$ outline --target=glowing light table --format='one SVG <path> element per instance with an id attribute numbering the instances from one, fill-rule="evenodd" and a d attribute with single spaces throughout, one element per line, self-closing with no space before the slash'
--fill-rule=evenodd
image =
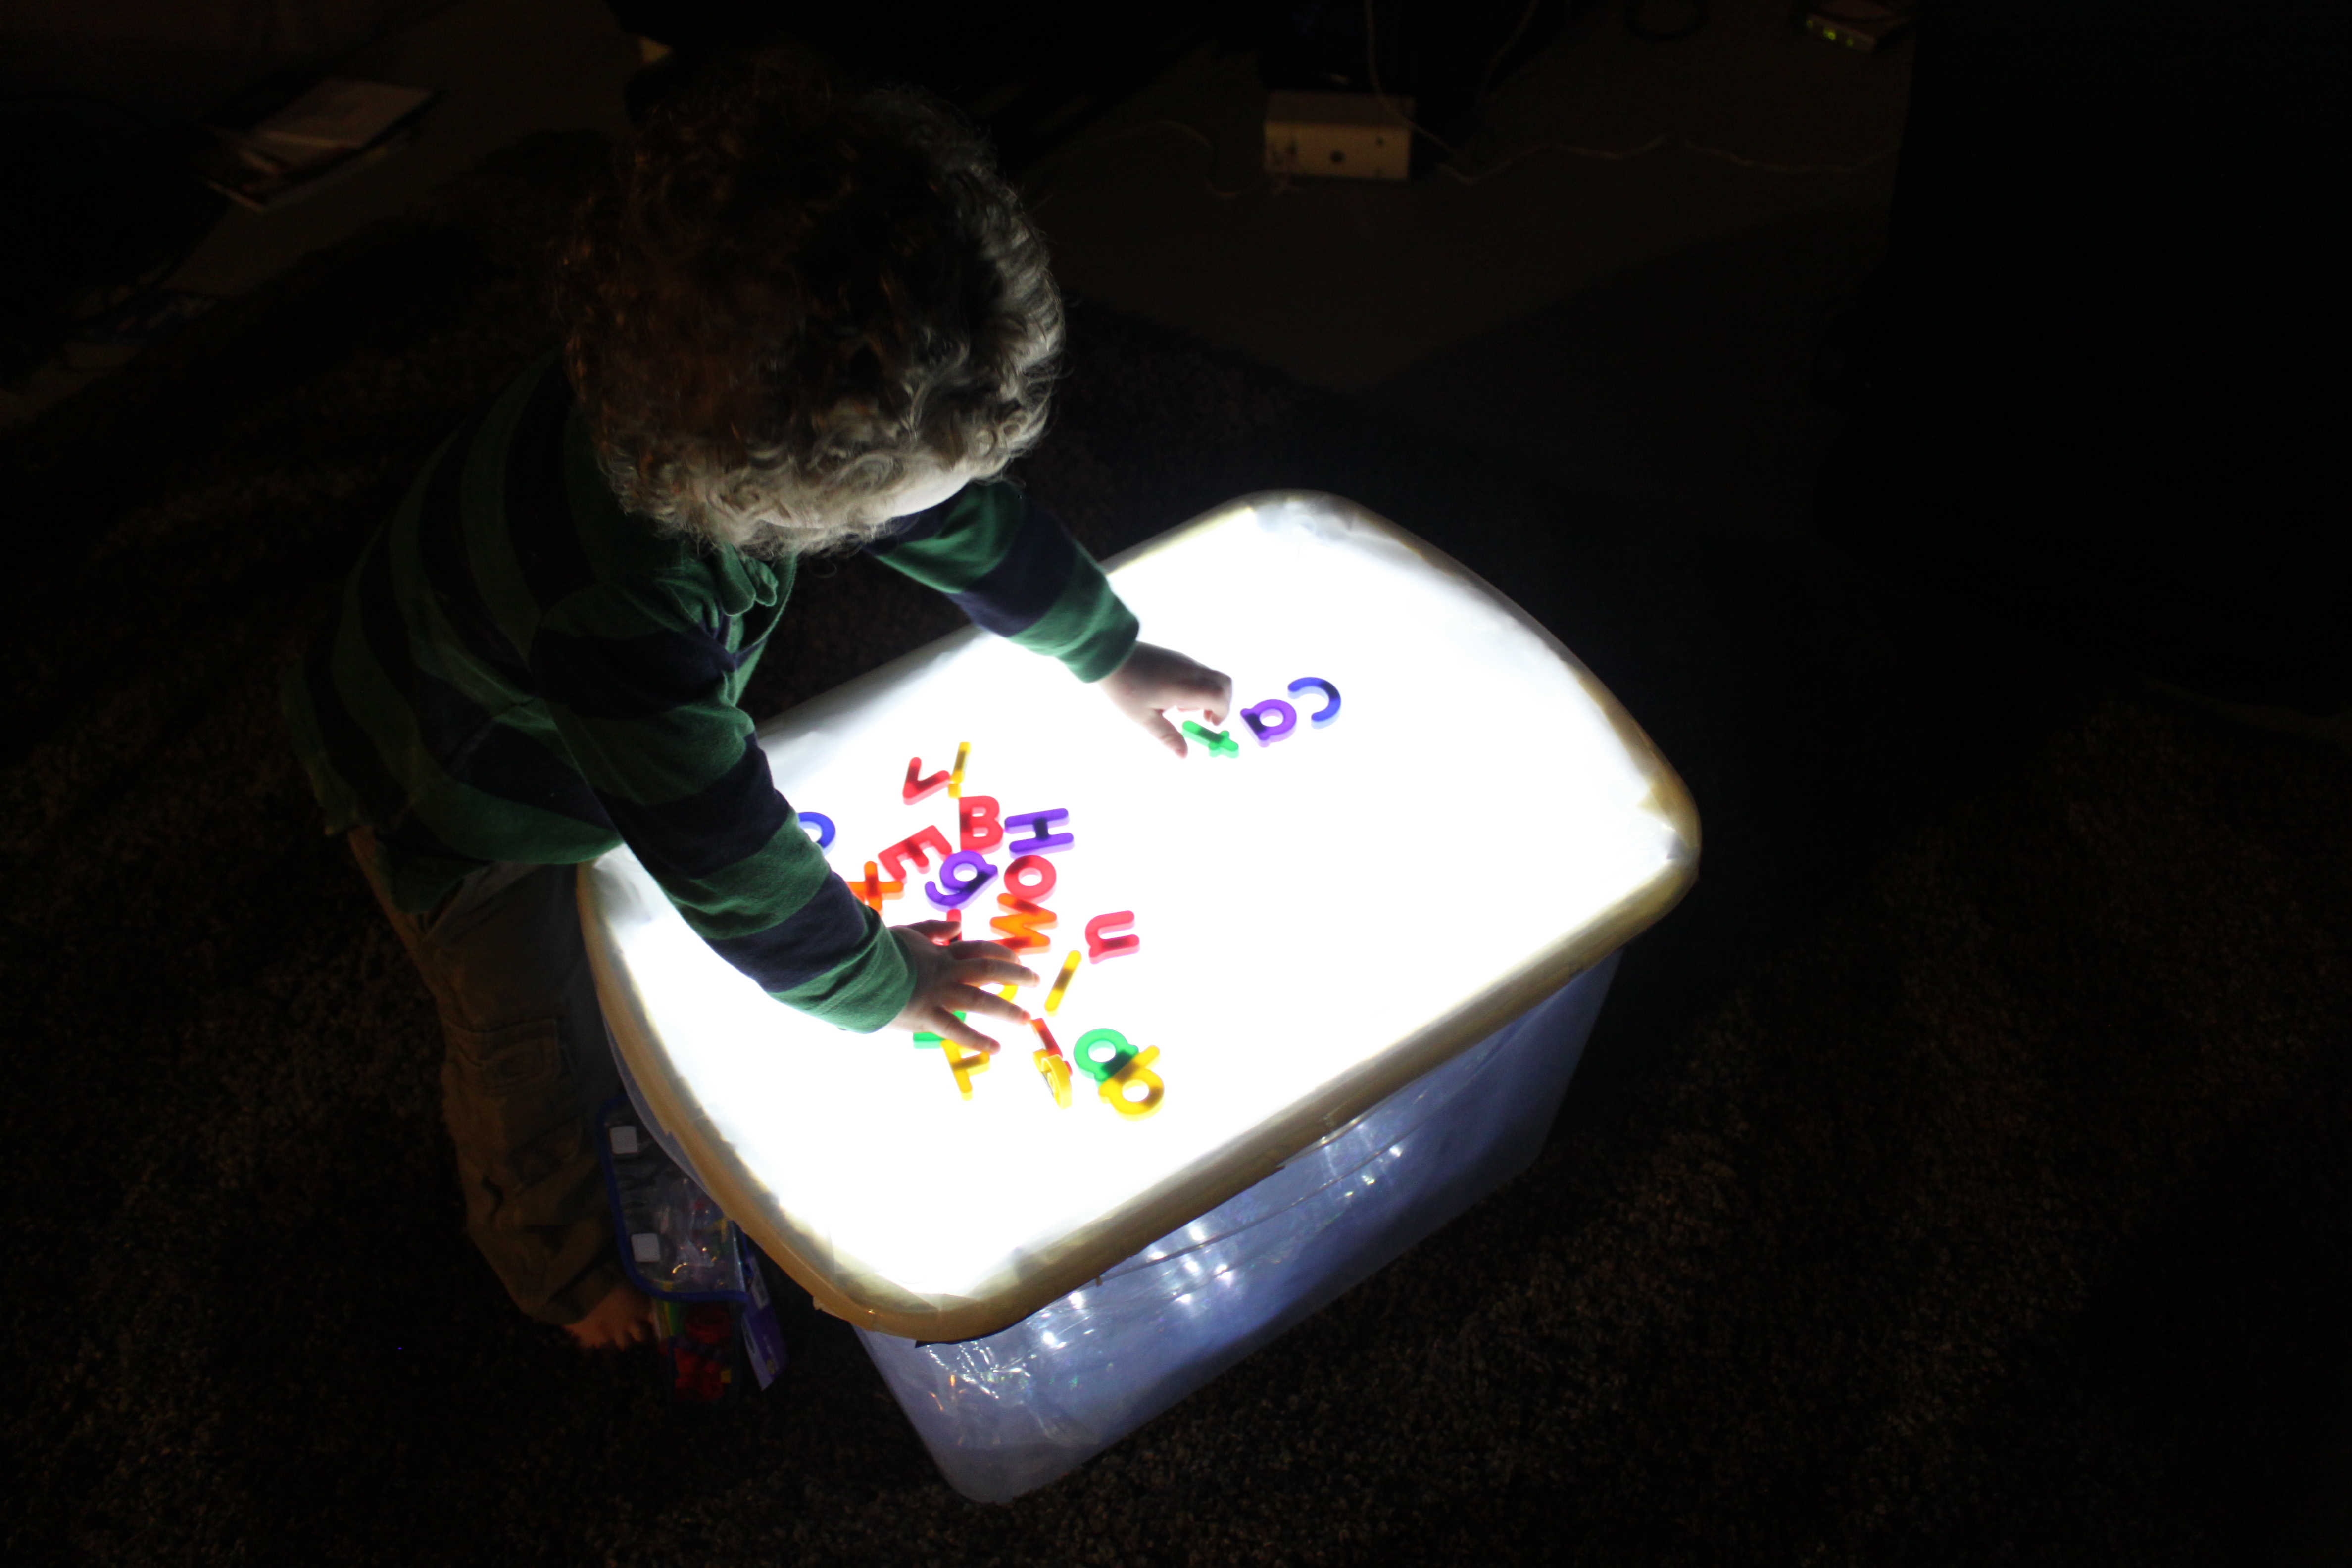
<path id="1" fill-rule="evenodd" d="M 1172 759 L 1058 667 L 970 627 L 778 717 L 759 737 L 786 797 L 835 825 L 828 858 L 846 875 L 926 825 L 956 840 L 955 800 L 900 801 L 910 753 L 929 774 L 970 742 L 964 795 L 992 795 L 1008 816 L 1062 806 L 1075 845 L 1055 856 L 1055 945 L 1031 958 L 1046 979 L 1093 914 L 1132 910 L 1139 952 L 1081 969 L 1051 1026 L 1064 1046 L 1095 1026 L 1158 1050 L 1166 1099 L 1149 1120 L 1121 1118 L 1086 1090 L 1057 1109 L 1018 1029 L 963 1100 L 941 1059 L 896 1034 L 851 1037 L 775 1004 L 696 938 L 625 850 L 585 868 L 583 921 L 614 1047 L 646 1108 L 716 1199 L 823 1308 L 855 1323 L 951 1482 L 975 1498 L 1012 1497 L 1101 1448 L 1398 1253 L 1533 1158 L 1605 989 L 1614 951 L 1673 906 L 1696 875 L 1697 820 L 1682 784 L 1622 709 L 1556 639 L 1485 582 L 1396 526 L 1335 497 L 1288 491 L 1235 500 L 1112 562 L 1111 578 L 1152 639 L 1231 672 L 1237 707 L 1282 697 L 1300 710 L 1295 731 L 1263 746 L 1235 715 L 1236 754 Z M 1311 675 L 1344 694 L 1335 722 L 1310 727 L 1319 697 L 1287 690 Z M 892 923 L 930 917 L 911 866 Z M 986 935 L 993 884 L 965 912 L 967 935 Z"/>

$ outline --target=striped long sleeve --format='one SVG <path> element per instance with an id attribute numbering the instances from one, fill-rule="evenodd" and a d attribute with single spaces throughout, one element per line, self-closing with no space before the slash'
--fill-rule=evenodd
<path id="1" fill-rule="evenodd" d="M 1138 637 L 1137 619 L 1118 599 L 1097 565 L 1049 512 L 1010 484 L 971 486 L 943 505 L 910 518 L 868 552 L 915 580 L 946 594 L 978 625 L 1033 651 L 1061 659 L 1083 681 L 1099 680 L 1122 664 Z"/>
<path id="2" fill-rule="evenodd" d="M 727 624 L 702 621 L 692 576 L 681 580 L 600 584 L 562 603 L 542 622 L 531 647 L 530 669 L 557 735 L 613 826 L 701 938 L 775 998 L 853 1029 L 878 1028 L 906 1005 L 912 972 L 878 917 L 855 900 L 809 838 L 772 781 L 749 717 L 732 699 L 743 650 L 728 646 Z"/>
<path id="3" fill-rule="evenodd" d="M 626 843 L 700 936 L 776 999 L 854 1030 L 878 1028 L 903 1007 L 913 979 L 895 939 L 830 870 L 772 781 L 740 699 L 793 587 L 794 570 L 667 536 L 620 509 L 603 479 L 561 373 L 541 360 L 441 450 L 350 577 L 338 618 L 288 678 L 287 717 L 332 832 L 365 823 L 374 830 L 386 886 L 405 909 L 428 909 L 470 869 L 495 861 L 578 863 Z M 1007 486 L 982 485 L 922 515 L 877 553 L 892 565 L 948 592 L 981 623 L 1097 679 L 1126 657 L 1135 622 L 1067 533 Z"/>

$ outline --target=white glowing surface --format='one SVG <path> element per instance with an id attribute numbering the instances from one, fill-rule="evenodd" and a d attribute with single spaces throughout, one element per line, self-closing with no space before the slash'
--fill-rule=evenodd
<path id="1" fill-rule="evenodd" d="M 828 858 L 845 877 L 926 824 L 958 843 L 955 805 L 944 792 L 908 807 L 898 796 L 910 754 L 933 772 L 971 742 L 964 794 L 994 795 L 1005 815 L 1066 806 L 1075 846 L 1055 855 L 1054 946 L 1027 959 L 1048 984 L 1094 914 L 1133 909 L 1140 952 L 1080 969 L 1051 1027 L 1065 1049 L 1097 1026 L 1158 1049 L 1166 1100 L 1150 1120 L 1120 1118 L 1076 1077 L 1070 1108 L 1057 1108 L 1030 1061 L 1034 1035 L 990 1023 L 1006 1047 L 963 1101 L 938 1049 L 916 1049 L 904 1033 L 851 1037 L 776 1005 L 695 937 L 626 851 L 605 857 L 584 880 L 583 907 L 603 938 L 606 1008 L 639 1081 L 669 1085 L 679 1133 L 732 1211 L 792 1268 L 889 1318 L 1006 1301 L 1005 1322 L 1034 1306 L 1035 1280 L 1076 1264 L 1091 1276 L 1150 1237 L 1124 1234 L 1120 1215 L 1196 1194 L 1198 1214 L 1231 1194 L 1212 1178 L 1300 1107 L 1342 1098 L 1411 1041 L 1420 1052 L 1470 1001 L 1524 978 L 1631 901 L 1671 901 L 1696 858 L 1677 784 L 1583 670 L 1495 593 L 1391 526 L 1333 498 L 1286 495 L 1229 507 L 1146 547 L 1111 575 L 1151 641 L 1180 648 L 1233 675 L 1236 706 L 1281 696 L 1301 708 L 1297 731 L 1265 749 L 1232 716 L 1239 757 L 1173 760 L 1057 665 L 970 630 L 777 720 L 762 735 L 779 788 L 838 826 Z M 1326 729 L 1307 724 L 1318 700 L 1286 689 L 1302 676 L 1327 677 L 1343 692 L 1342 713 Z M 885 908 L 892 924 L 934 917 L 910 866 L 907 896 Z M 966 935 L 986 937 L 1002 877 L 965 906 Z M 1270 1158 L 1285 1158 L 1325 1130 L 1292 1126 Z"/>

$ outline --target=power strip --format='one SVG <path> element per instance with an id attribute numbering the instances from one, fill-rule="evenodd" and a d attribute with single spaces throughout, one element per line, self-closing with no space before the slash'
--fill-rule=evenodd
<path id="1" fill-rule="evenodd" d="M 1279 179 L 1312 176 L 1401 181 L 1409 178 L 1412 132 L 1406 122 L 1413 111 L 1411 99 L 1381 100 L 1370 94 L 1282 90 L 1270 95 L 1265 123 L 1265 169 Z"/>
<path id="2" fill-rule="evenodd" d="M 1899 8 L 1872 0 L 1820 0 L 1802 13 L 1802 25 L 1806 32 L 1868 56 L 1901 39 L 1909 28 L 1913 18 L 1907 6 Z"/>

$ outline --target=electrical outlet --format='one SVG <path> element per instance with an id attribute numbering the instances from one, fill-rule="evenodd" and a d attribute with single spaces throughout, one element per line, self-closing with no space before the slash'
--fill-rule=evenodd
<path id="1" fill-rule="evenodd" d="M 1410 175 L 1411 132 L 1405 121 L 1413 113 L 1411 99 L 1381 99 L 1369 94 L 1283 90 L 1270 95 L 1265 127 L 1265 169 L 1276 177 L 1324 176 L 1363 179 L 1404 180 Z"/>

